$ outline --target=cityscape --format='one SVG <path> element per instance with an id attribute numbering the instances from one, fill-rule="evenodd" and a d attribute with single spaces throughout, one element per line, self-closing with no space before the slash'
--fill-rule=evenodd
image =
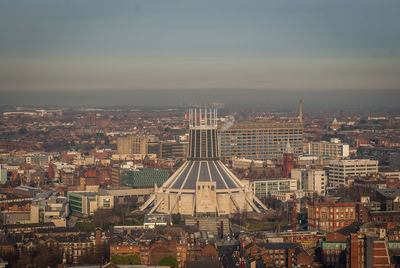
<path id="1" fill-rule="evenodd" d="M 373 263 L 381 267 L 395 267 L 400 245 L 398 221 L 400 217 L 400 115 L 332 115 L 328 114 L 310 115 L 303 111 L 303 102 L 299 99 L 297 111 L 275 113 L 225 110 L 223 103 L 212 103 L 209 107 L 171 108 L 164 110 L 132 110 L 92 108 L 71 109 L 67 108 L 42 109 L 19 107 L 2 112 L 0 132 L 1 180 L 1 251 L 3 262 L 14 267 L 40 266 L 43 262 L 47 266 L 111 267 L 115 265 L 171 265 L 175 267 L 332 267 L 362 267 L 357 265 Z"/>
<path id="2" fill-rule="evenodd" d="M 318 0 L 213 1 L 97 0 L 73 1 L 0 1 L 0 267 L 23 268 L 151 268 L 253 268 L 288 267 L 367 268 L 400 267 L 400 65 L 399 2 L 395 0 L 322 1 Z"/>

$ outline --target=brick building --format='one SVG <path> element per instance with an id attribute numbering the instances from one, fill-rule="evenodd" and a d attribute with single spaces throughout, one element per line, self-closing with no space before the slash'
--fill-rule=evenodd
<path id="1" fill-rule="evenodd" d="M 247 257 L 259 262 L 261 261 L 266 267 L 286 267 L 290 268 L 295 267 L 311 267 L 312 263 L 312 257 L 307 254 L 301 247 L 298 243 L 251 243 L 245 247 L 245 253 Z"/>
<path id="2" fill-rule="evenodd" d="M 348 256 L 347 263 L 348 267 L 356 268 L 371 267 L 392 267 L 390 258 L 389 253 L 387 240 L 383 239 L 376 235 L 354 234 L 350 235 L 348 250 L 347 252 Z"/>
<path id="3" fill-rule="evenodd" d="M 370 212 L 370 220 L 374 222 L 400 222 L 400 211 L 377 211 L 373 212 Z"/>
<path id="4" fill-rule="evenodd" d="M 342 234 L 338 232 L 334 232 L 329 234 L 325 237 L 325 241 L 321 242 L 322 250 L 322 260 L 324 265 L 328 266 L 339 267 L 345 264 L 347 238 L 347 236 Z"/>
<path id="5" fill-rule="evenodd" d="M 356 221 L 356 202 L 351 202 L 341 201 L 337 199 L 328 200 L 319 202 L 310 202 L 308 206 L 308 229 L 313 230 L 329 232 L 333 232 L 351 224 L 352 222 Z"/>

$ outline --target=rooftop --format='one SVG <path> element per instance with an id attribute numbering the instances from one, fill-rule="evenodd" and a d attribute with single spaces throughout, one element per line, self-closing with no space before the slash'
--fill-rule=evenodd
<path id="1" fill-rule="evenodd" d="M 175 176 L 169 186 L 170 188 L 175 189 L 194 190 L 197 182 L 216 182 L 216 190 L 223 189 L 236 188 L 243 187 L 239 183 L 224 165 L 222 162 L 210 160 L 211 161 L 186 161 L 182 167 L 174 174 Z"/>

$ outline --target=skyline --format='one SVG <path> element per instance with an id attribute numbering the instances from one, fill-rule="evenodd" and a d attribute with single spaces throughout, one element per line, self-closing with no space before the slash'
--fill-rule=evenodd
<path id="1" fill-rule="evenodd" d="M 400 111 L 398 100 L 399 90 L 330 90 L 318 91 L 310 90 L 306 91 L 300 90 L 293 91 L 287 90 L 259 90 L 225 89 L 181 90 L 167 90 L 110 90 L 52 91 L 48 90 L 34 91 L 3 91 L 4 98 L 0 98 L 0 110 L 6 110 L 15 106 L 38 107 L 65 107 L 75 108 L 79 107 L 110 108 L 114 107 L 149 109 L 167 107 L 171 108 L 204 105 L 209 105 L 216 102 L 225 104 L 225 108 L 236 110 L 244 109 L 269 111 L 298 112 L 299 99 L 303 99 L 303 110 L 307 112 L 318 112 L 322 111 L 339 112 L 347 111 L 376 113 L 395 113 Z"/>
<path id="2" fill-rule="evenodd" d="M 400 2 L 392 0 L 379 1 L 365 0 L 323 2 L 315 0 L 293 1 L 167 1 L 57 1 L 39 0 L 33 1 L 1 1 L 0 9 L 0 92 L 16 91 L 22 96 L 25 91 L 78 91 L 165 90 L 242 89 L 307 91 L 340 90 L 400 90 L 400 30 L 397 26 L 400 22 L 396 11 L 400 9 Z"/>

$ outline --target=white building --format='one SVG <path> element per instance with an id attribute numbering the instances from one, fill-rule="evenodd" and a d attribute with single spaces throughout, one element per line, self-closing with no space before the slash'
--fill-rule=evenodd
<path id="1" fill-rule="evenodd" d="M 113 196 L 99 194 L 98 192 L 80 191 L 72 191 L 68 193 L 68 199 L 71 212 L 76 215 L 86 217 L 91 216 L 98 209 L 112 209 L 114 206 L 114 200 Z"/>
<path id="2" fill-rule="evenodd" d="M 30 223 L 52 222 L 58 227 L 66 227 L 67 222 L 67 218 L 69 214 L 69 205 L 66 197 L 60 196 L 57 192 L 51 191 L 47 191 L 37 195 L 33 201 L 32 200 L 30 215 Z"/>
<path id="3" fill-rule="evenodd" d="M 327 181 L 327 176 L 325 171 L 321 169 L 314 169 L 309 168 L 305 169 L 292 169 L 291 174 L 291 178 L 296 179 L 297 183 L 298 190 L 311 191 L 315 192 L 319 195 L 325 195 L 326 191 Z"/>
<path id="4" fill-rule="evenodd" d="M 314 192 L 312 191 L 306 191 L 300 190 L 298 191 L 272 191 L 270 192 L 270 196 L 275 198 L 283 202 L 292 201 L 295 193 L 296 197 L 296 198 L 300 199 L 304 197 L 313 197 Z"/>
<path id="5" fill-rule="evenodd" d="M 295 179 L 285 178 L 273 178 L 269 179 L 265 179 L 253 180 L 245 181 L 249 183 L 249 187 L 257 198 L 263 198 L 267 196 L 271 196 L 271 192 L 274 191 L 296 191 L 298 190 L 297 186 L 297 182 Z"/>
<path id="6" fill-rule="evenodd" d="M 232 168 L 245 169 L 249 168 L 250 166 L 263 168 L 262 167 L 264 166 L 264 162 L 265 161 L 242 158 L 233 157 L 232 160 Z"/>
<path id="7" fill-rule="evenodd" d="M 352 159 L 350 160 L 341 160 L 331 161 L 329 166 L 328 179 L 329 187 L 336 188 L 341 185 L 346 185 L 346 179 L 350 177 L 361 176 L 365 176 L 378 173 L 378 160 L 360 159 Z"/>
<path id="8" fill-rule="evenodd" d="M 349 145 L 345 143 L 342 143 L 339 139 L 335 138 L 331 138 L 330 142 L 324 141 L 314 142 L 310 142 L 309 145 L 309 154 L 313 155 L 322 156 L 327 156 L 331 159 L 341 159 L 345 158 L 349 156 Z"/>

